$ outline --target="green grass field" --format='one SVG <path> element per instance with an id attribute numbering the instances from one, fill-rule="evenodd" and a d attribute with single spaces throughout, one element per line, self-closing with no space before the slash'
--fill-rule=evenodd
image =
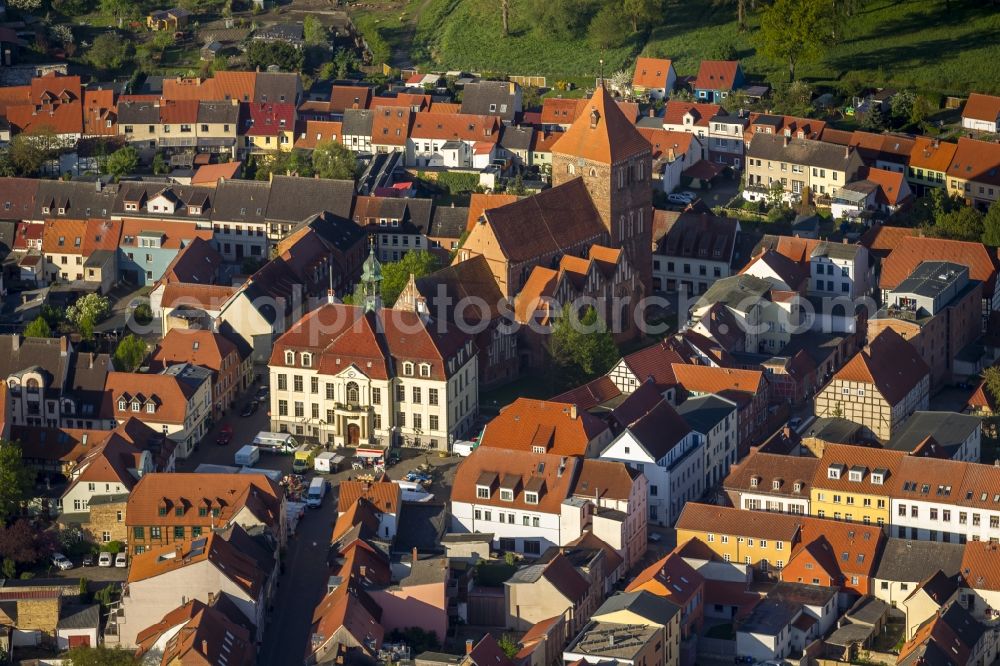
<path id="1" fill-rule="evenodd" d="M 511 0 L 511 36 L 502 38 L 499 0 L 405 0 L 405 15 L 400 17 L 398 0 L 393 5 L 393 14 L 379 17 L 384 38 L 392 49 L 408 49 L 414 62 L 428 67 L 496 72 L 521 75 L 540 74 L 555 80 L 592 81 L 603 56 L 607 72 L 630 66 L 638 54 L 672 57 L 679 74 L 694 74 L 701 59 L 712 57 L 721 44 L 733 45 L 750 76 L 780 83 L 787 79 L 786 66 L 757 56 L 753 45 L 755 17 L 751 16 L 751 29 L 744 33 L 738 31 L 733 8 L 702 0 L 667 0 L 666 23 L 646 36 L 635 34 L 627 37 L 622 47 L 607 51 L 596 50 L 587 40 L 557 40 L 535 23 L 534 0 Z M 945 0 L 870 0 L 841 26 L 840 38 L 819 61 L 799 64 L 798 74 L 818 86 L 831 85 L 848 75 L 869 83 L 909 88 L 928 93 L 965 94 L 971 90 L 1000 94 L 1000 13 L 979 0 L 952 0 L 952 11 L 946 11 Z M 358 24 L 364 30 L 379 12 L 367 9 Z M 410 31 L 401 27 L 409 21 Z"/>

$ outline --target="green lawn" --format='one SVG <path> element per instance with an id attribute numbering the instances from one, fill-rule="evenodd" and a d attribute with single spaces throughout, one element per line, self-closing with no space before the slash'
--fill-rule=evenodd
<path id="1" fill-rule="evenodd" d="M 749 33 L 738 32 L 733 7 L 696 0 L 668 0 L 665 25 L 652 31 L 645 40 L 638 34 L 630 36 L 622 47 L 602 52 L 585 40 L 559 40 L 534 23 L 533 0 L 511 0 L 511 37 L 502 37 L 498 0 L 408 0 L 400 12 L 401 1 L 388 5 L 398 9 L 393 15 L 364 13 L 358 23 L 363 30 L 377 20 L 391 47 L 409 48 L 411 60 L 429 67 L 549 76 L 550 87 L 557 80 L 570 80 L 582 84 L 592 82 L 603 56 L 606 72 L 629 66 L 639 53 L 672 58 L 680 75 L 694 74 L 701 59 L 712 57 L 721 45 L 733 45 L 743 61 L 745 69 L 751 76 L 781 83 L 787 79 L 787 67 L 755 55 L 753 16 Z M 971 90 L 1000 94 L 1000 13 L 978 0 L 952 0 L 952 11 L 946 11 L 945 0 L 871 0 L 842 26 L 840 38 L 821 61 L 799 64 L 798 74 L 817 85 L 829 85 L 849 74 L 867 83 L 905 87 L 932 93 L 964 94 Z M 415 33 L 404 28 L 416 22 Z"/>

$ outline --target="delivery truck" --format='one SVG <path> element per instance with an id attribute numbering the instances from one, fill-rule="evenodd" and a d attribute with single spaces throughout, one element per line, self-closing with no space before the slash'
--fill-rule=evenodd
<path id="1" fill-rule="evenodd" d="M 260 451 L 258 447 L 253 445 L 245 445 L 236 452 L 234 457 L 234 461 L 237 466 L 244 467 L 252 467 L 259 461 L 260 455 Z"/>

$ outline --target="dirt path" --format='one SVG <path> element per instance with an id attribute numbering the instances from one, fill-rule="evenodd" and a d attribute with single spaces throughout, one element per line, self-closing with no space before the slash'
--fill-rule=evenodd
<path id="1" fill-rule="evenodd" d="M 413 45 L 416 38 L 416 32 L 420 17 L 432 0 L 423 0 L 414 13 L 407 21 L 405 29 L 401 32 L 399 45 L 393 49 L 390 59 L 391 66 L 402 69 L 413 67 L 412 54 Z"/>

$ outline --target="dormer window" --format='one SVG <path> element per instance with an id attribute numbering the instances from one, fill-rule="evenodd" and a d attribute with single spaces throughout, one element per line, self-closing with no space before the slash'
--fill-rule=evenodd
<path id="1" fill-rule="evenodd" d="M 136 413 L 140 412 L 141 408 L 140 402 L 138 400 L 134 400 L 131 404 L 131 411 Z"/>
<path id="2" fill-rule="evenodd" d="M 782 480 L 780 479 L 774 479 L 772 483 L 772 489 L 774 490 L 778 490 L 780 489 L 782 484 Z"/>
<path id="3" fill-rule="evenodd" d="M 532 452 L 536 454 L 544 454 L 545 452 L 545 447 L 541 446 L 533 446 L 532 448 Z"/>
<path id="4" fill-rule="evenodd" d="M 802 483 L 800 482 L 795 482 L 793 485 L 793 491 L 797 493 L 801 492 L 802 488 Z"/>
<path id="5" fill-rule="evenodd" d="M 121 411 L 126 411 L 127 407 L 127 401 L 123 399 L 122 399 L 118 401 L 118 410 Z"/>
<path id="6" fill-rule="evenodd" d="M 413 376 L 414 370 L 414 364 L 408 361 L 403 363 L 403 374 L 406 376 Z"/>
<path id="7" fill-rule="evenodd" d="M 419 373 L 421 377 L 430 377 L 431 372 L 431 368 L 430 364 L 422 363 L 419 367 Z"/>
<path id="8" fill-rule="evenodd" d="M 854 482 L 862 482 L 864 479 L 865 469 L 860 467 L 854 467 L 849 472 L 849 481 Z"/>
<path id="9" fill-rule="evenodd" d="M 155 412 L 155 404 L 152 402 L 150 402 L 146 404 L 146 412 L 150 414 L 156 413 Z"/>
<path id="10" fill-rule="evenodd" d="M 884 475 L 880 472 L 873 472 L 871 475 L 871 483 L 877 485 L 882 485 L 884 482 Z"/>
<path id="11" fill-rule="evenodd" d="M 483 486 L 477 485 L 476 490 L 476 495 L 478 499 L 489 499 L 491 495 L 489 486 Z"/>
<path id="12" fill-rule="evenodd" d="M 529 504 L 538 504 L 538 494 L 535 492 L 525 492 L 525 502 Z"/>
<path id="13" fill-rule="evenodd" d="M 294 365 L 295 359 L 295 353 L 292 351 L 285 351 L 285 365 Z"/>
<path id="14" fill-rule="evenodd" d="M 757 476 L 753 476 L 750 480 L 750 487 L 755 488 L 759 486 L 760 479 L 761 478 Z"/>
<path id="15" fill-rule="evenodd" d="M 303 367 L 311 367 L 312 358 L 312 354 L 307 352 L 303 352 L 300 356 L 301 356 L 301 363 Z"/>
<path id="16" fill-rule="evenodd" d="M 500 489 L 500 499 L 503 501 L 512 502 L 514 498 L 513 490 L 509 489 Z"/>
<path id="17" fill-rule="evenodd" d="M 841 465 L 832 465 L 828 467 L 828 479 L 836 480 L 840 480 L 842 473 L 843 469 Z"/>

